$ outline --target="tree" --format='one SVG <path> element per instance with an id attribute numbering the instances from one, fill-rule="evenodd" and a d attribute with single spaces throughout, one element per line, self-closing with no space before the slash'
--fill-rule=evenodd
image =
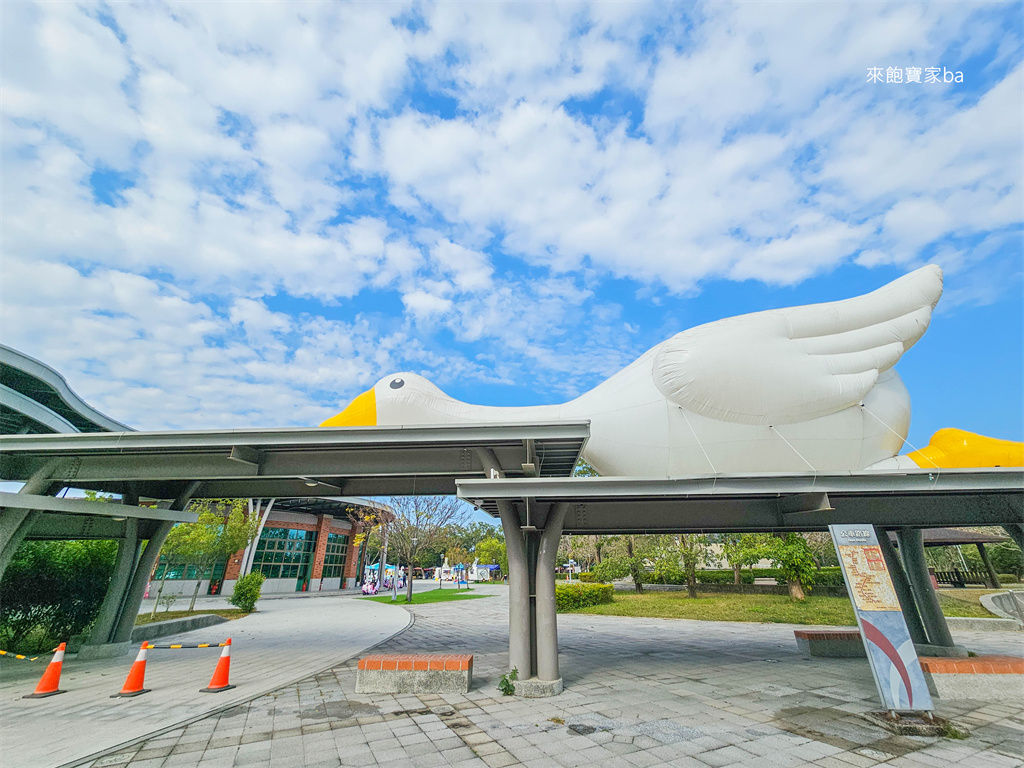
<path id="1" fill-rule="evenodd" d="M 830 533 L 826 532 L 810 532 L 801 534 L 808 544 L 813 558 L 816 564 L 819 568 L 828 567 L 838 567 L 839 563 L 838 556 Z"/>
<path id="2" fill-rule="evenodd" d="M 810 548 L 805 538 L 796 533 L 778 533 L 766 540 L 766 554 L 788 583 L 790 596 L 794 600 L 802 601 L 806 598 L 804 590 L 809 590 L 814 583 L 815 565 Z"/>
<path id="3" fill-rule="evenodd" d="M 167 577 L 172 568 L 184 563 L 183 557 L 184 553 L 183 547 L 186 541 L 185 532 L 175 535 L 175 531 L 181 526 L 176 526 L 169 534 L 161 550 L 161 558 L 164 562 L 160 583 L 151 614 L 151 619 L 155 619 Z"/>
<path id="4" fill-rule="evenodd" d="M 164 546 L 180 562 L 195 569 L 197 581 L 188 612 L 192 613 L 203 576 L 219 559 L 248 546 L 255 537 L 259 529 L 259 518 L 246 515 L 247 504 L 244 499 L 227 500 L 200 500 L 190 505 L 190 511 L 198 512 L 199 518 L 197 522 L 176 525 L 170 532 Z"/>
<path id="5" fill-rule="evenodd" d="M 390 498 L 389 502 L 396 519 L 389 524 L 389 550 L 392 546 L 401 562 L 405 563 L 408 570 L 406 602 L 412 602 L 412 580 L 413 568 L 421 551 L 437 546 L 450 531 L 450 526 L 462 524 L 467 516 L 467 505 L 453 496 L 402 496 Z"/>
<path id="6" fill-rule="evenodd" d="M 448 548 L 444 555 L 453 569 L 458 565 L 467 566 L 473 561 L 470 554 L 461 544 L 457 544 Z"/>
<path id="7" fill-rule="evenodd" d="M 114 568 L 117 546 L 113 540 L 73 540 L 69 541 L 24 541 L 17 549 L 0 582 L 0 647 L 13 652 L 32 653 L 49 649 L 83 631 L 93 622 L 102 603 Z"/>
<path id="8" fill-rule="evenodd" d="M 506 545 L 503 540 L 493 537 L 484 540 L 477 544 L 474 553 L 482 565 L 498 565 L 501 569 L 501 573 L 508 574 L 508 562 Z"/>
<path id="9" fill-rule="evenodd" d="M 679 537 L 679 559 L 687 578 L 688 597 L 697 598 L 696 585 L 696 568 L 707 564 L 710 556 L 709 538 L 707 534 L 684 534 Z"/>
<path id="10" fill-rule="evenodd" d="M 720 541 L 724 556 L 734 571 L 734 584 L 741 584 L 741 567 L 746 566 L 752 566 L 766 557 L 766 534 L 723 534 Z"/>

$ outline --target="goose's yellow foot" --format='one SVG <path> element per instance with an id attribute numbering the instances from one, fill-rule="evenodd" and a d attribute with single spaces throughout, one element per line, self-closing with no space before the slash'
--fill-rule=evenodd
<path id="1" fill-rule="evenodd" d="M 938 431 L 933 435 L 928 445 L 920 450 L 906 455 L 922 468 L 969 468 L 992 467 L 1024 467 L 1024 443 L 991 438 L 955 428 L 946 428 Z"/>

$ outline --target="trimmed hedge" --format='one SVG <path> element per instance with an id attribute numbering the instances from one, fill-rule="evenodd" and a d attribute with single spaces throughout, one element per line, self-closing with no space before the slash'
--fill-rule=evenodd
<path id="1" fill-rule="evenodd" d="M 681 585 L 686 584 L 685 572 L 675 566 L 658 564 L 652 572 L 647 574 L 644 583 L 653 584 Z M 698 584 L 733 584 L 735 578 L 732 569 L 697 569 L 696 578 Z M 845 585 L 840 567 L 826 567 L 814 571 L 814 585 L 841 587 Z M 753 569 L 743 568 L 741 572 L 741 584 L 753 584 L 757 578 L 772 578 L 780 585 L 787 585 L 786 580 L 781 577 L 777 569 Z M 580 580 L 584 581 L 582 573 Z"/>
<path id="2" fill-rule="evenodd" d="M 556 584 L 555 593 L 557 610 L 560 612 L 571 611 L 600 604 L 613 603 L 614 587 L 609 584 L 580 583 L 578 584 Z"/>
<path id="3" fill-rule="evenodd" d="M 578 580 L 583 583 L 597 583 L 597 580 L 593 573 L 587 572 L 581 572 L 578 576 Z"/>
<path id="4" fill-rule="evenodd" d="M 1019 581 L 1018 577 L 1013 574 L 998 574 L 999 579 L 1001 583 L 1018 583 Z"/>

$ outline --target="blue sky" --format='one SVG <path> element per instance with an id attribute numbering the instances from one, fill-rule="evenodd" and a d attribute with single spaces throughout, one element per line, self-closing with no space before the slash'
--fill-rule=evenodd
<path id="1" fill-rule="evenodd" d="M 144 429 L 318 424 L 379 378 L 396 370 L 418 371 L 461 400 L 501 405 L 560 402 L 590 388 L 649 348 L 687 327 L 734 314 L 847 297 L 868 291 L 926 262 L 944 266 L 947 290 L 927 335 L 898 363 L 915 407 L 909 442 L 922 446 L 937 428 L 955 426 L 1009 439 L 1024 438 L 1024 257 L 1022 253 L 1022 4 L 671 4 L 633 3 L 143 4 L 7 4 L 3 23 L 3 224 L 0 340 L 58 368 L 81 395 L 114 418 Z M 922 82 L 869 83 L 868 68 L 920 68 Z M 962 73 L 962 82 L 923 82 L 930 67 Z"/>

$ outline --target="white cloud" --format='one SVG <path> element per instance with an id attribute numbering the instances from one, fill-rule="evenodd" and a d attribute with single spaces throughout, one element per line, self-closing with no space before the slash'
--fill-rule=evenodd
<path id="1" fill-rule="evenodd" d="M 964 278 L 957 301 L 992 302 L 1020 270 L 996 268 L 1022 221 L 1022 68 L 997 76 L 1020 53 L 1019 33 L 1001 26 L 1001 6 L 948 5 L 716 4 L 684 8 L 651 3 L 559 4 L 260 4 L 242 15 L 231 4 L 49 4 L 5 6 L 3 30 L 3 338 L 67 372 L 85 396 L 133 425 L 312 423 L 385 371 L 415 366 L 443 381 L 536 382 L 548 393 L 570 394 L 630 359 L 653 333 L 602 299 L 601 285 L 620 278 L 654 302 L 666 290 L 684 297 L 715 277 L 792 285 L 854 257 L 865 267 L 936 259 Z M 866 66 L 955 65 L 973 56 L 992 60 L 987 70 L 967 72 L 973 87 L 868 85 Z M 91 182 L 96 171 L 121 173 L 126 185 L 105 201 L 95 199 Z M 613 106 L 600 115 L 586 112 L 603 99 Z M 567 380 L 571 370 L 589 371 L 590 380 Z"/>

